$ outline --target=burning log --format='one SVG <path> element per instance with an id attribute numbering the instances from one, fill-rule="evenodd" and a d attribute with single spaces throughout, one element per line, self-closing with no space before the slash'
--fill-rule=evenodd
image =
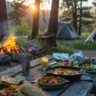
<path id="1" fill-rule="evenodd" d="M 8 38 L 3 44 L 0 49 L 0 54 L 6 54 L 10 55 L 15 54 L 22 52 L 22 50 L 21 49 L 15 41 L 16 37 L 14 36 L 12 36 Z"/>

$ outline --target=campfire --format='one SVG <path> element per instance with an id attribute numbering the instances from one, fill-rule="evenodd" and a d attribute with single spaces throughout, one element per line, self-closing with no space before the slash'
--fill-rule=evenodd
<path id="1" fill-rule="evenodd" d="M 9 64 L 13 66 L 20 64 L 22 62 L 28 62 L 29 59 L 30 61 L 30 58 L 33 58 L 33 55 L 28 52 L 26 52 L 22 49 L 21 49 L 16 41 L 16 37 L 15 36 L 11 36 L 7 38 L 6 37 L 6 41 L 5 39 L 4 41 L 0 46 L 0 64 Z"/>
<path id="2" fill-rule="evenodd" d="M 16 37 L 15 36 L 11 36 L 7 38 L 4 42 L 4 43 L 1 44 L 0 49 L 0 54 L 11 54 L 9 55 L 20 53 L 21 51 L 20 47 L 19 46 L 16 42 Z"/>

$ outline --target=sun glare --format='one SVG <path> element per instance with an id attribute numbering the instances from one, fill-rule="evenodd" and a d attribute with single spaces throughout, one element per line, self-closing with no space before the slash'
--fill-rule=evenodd
<path id="1" fill-rule="evenodd" d="M 50 4 L 45 4 L 39 8 L 42 10 L 51 10 L 51 8 Z"/>
<path id="2" fill-rule="evenodd" d="M 51 10 L 51 8 L 49 4 L 47 4 L 43 6 L 40 5 L 40 10 Z M 34 10 L 36 9 L 34 4 L 29 7 L 33 8 L 31 9 Z"/>
<path id="3" fill-rule="evenodd" d="M 35 5 L 34 4 L 30 6 L 34 11 L 35 9 Z"/>
<path id="4" fill-rule="evenodd" d="M 51 5 L 47 3 L 43 3 L 45 4 L 40 4 L 40 10 L 51 10 Z M 30 5 L 27 1 L 26 4 L 27 5 L 28 5 L 33 9 L 31 10 L 35 10 L 36 9 L 34 4 Z"/>

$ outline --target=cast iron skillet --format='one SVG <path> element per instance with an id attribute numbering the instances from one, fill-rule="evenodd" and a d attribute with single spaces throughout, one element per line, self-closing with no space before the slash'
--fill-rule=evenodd
<path id="1" fill-rule="evenodd" d="M 90 77 L 94 78 L 96 77 L 89 74 L 87 74 L 84 72 L 80 70 L 82 69 L 73 67 L 65 66 L 56 66 L 54 67 L 50 67 L 44 70 L 47 74 L 48 75 L 59 76 L 65 78 L 67 80 L 71 81 L 75 81 L 80 80 L 81 76 L 84 75 L 90 76 Z M 59 75 L 51 73 L 50 74 L 50 70 L 55 70 L 59 68 L 61 68 L 74 70 L 78 71 L 79 74 L 71 75 Z"/>
<path id="2" fill-rule="evenodd" d="M 92 74 L 96 74 L 96 71 L 85 70 L 86 73 Z M 88 66 L 92 66 L 96 67 L 96 64 L 89 64 L 90 65 Z M 83 64 L 80 66 L 83 70 L 82 65 L 88 65 L 88 64 Z"/>
<path id="3" fill-rule="evenodd" d="M 60 83 L 54 84 L 44 84 L 43 82 L 41 85 L 39 81 L 37 81 L 40 86 L 45 90 L 56 90 L 62 88 L 64 85 L 65 84 L 69 82 L 70 81 L 65 80 L 65 81 Z M 46 76 L 43 76 L 46 77 L 47 76 L 48 78 L 47 74 Z M 56 77 L 55 75 L 54 78 Z"/>

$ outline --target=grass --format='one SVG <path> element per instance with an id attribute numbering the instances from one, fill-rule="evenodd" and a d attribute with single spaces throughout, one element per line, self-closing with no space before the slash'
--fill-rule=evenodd
<path id="1" fill-rule="evenodd" d="M 93 42 L 93 43 L 84 43 L 85 40 L 80 39 L 80 40 L 71 40 L 71 41 L 67 41 L 67 40 L 60 40 L 58 41 L 57 45 L 59 45 L 59 48 L 61 50 L 65 49 L 66 51 L 68 50 L 68 51 L 73 51 L 74 49 L 80 49 L 80 50 L 96 50 L 96 42 Z M 66 50 L 66 49 L 68 49 Z"/>
<path id="2" fill-rule="evenodd" d="M 81 38 L 77 40 L 57 40 L 57 45 L 59 45 L 59 49 L 58 47 L 59 50 L 67 52 L 68 49 L 69 53 L 73 53 L 71 52 L 75 49 L 88 50 L 96 50 L 96 42 L 90 43 L 84 43 L 87 37 L 91 35 L 90 34 L 89 32 L 84 32 L 83 34 L 82 32 Z"/>
<path id="3" fill-rule="evenodd" d="M 80 35 L 85 39 L 89 36 L 90 36 L 90 32 L 84 32 Z"/>
<path id="4" fill-rule="evenodd" d="M 33 41 L 38 45 L 39 45 L 40 48 L 45 48 L 46 52 L 45 50 L 45 54 L 50 54 L 58 52 L 59 53 L 68 53 L 70 55 L 74 53 L 74 49 L 87 50 L 96 50 L 96 43 L 95 42 L 93 43 L 84 43 L 84 42 L 86 39 L 90 34 L 88 33 L 82 33 L 81 39 L 71 40 L 59 40 L 55 41 L 57 42 L 57 49 L 52 49 L 45 43 L 47 42 L 41 41 L 43 42 L 36 40 L 38 39 L 34 39 Z M 26 46 L 28 42 L 32 42 L 32 40 L 24 40 L 26 39 L 22 38 L 24 39 L 21 38 L 17 39 L 17 42 L 19 42 L 19 45 L 22 46 Z"/>
<path id="5" fill-rule="evenodd" d="M 66 53 L 71 54 L 69 55 L 73 54 L 73 49 L 72 45 L 68 42 L 67 42 L 64 40 L 60 41 L 62 40 L 57 40 L 57 48 L 59 52 Z"/>
<path id="6" fill-rule="evenodd" d="M 24 38 L 17 38 L 16 41 L 20 47 L 24 47 L 22 46 L 26 47 L 28 43 L 28 40 Z"/>
<path id="7" fill-rule="evenodd" d="M 79 49 L 88 50 L 96 50 L 96 43 L 84 43 L 80 42 L 78 43 L 74 43 L 73 45 L 75 49 Z"/>

